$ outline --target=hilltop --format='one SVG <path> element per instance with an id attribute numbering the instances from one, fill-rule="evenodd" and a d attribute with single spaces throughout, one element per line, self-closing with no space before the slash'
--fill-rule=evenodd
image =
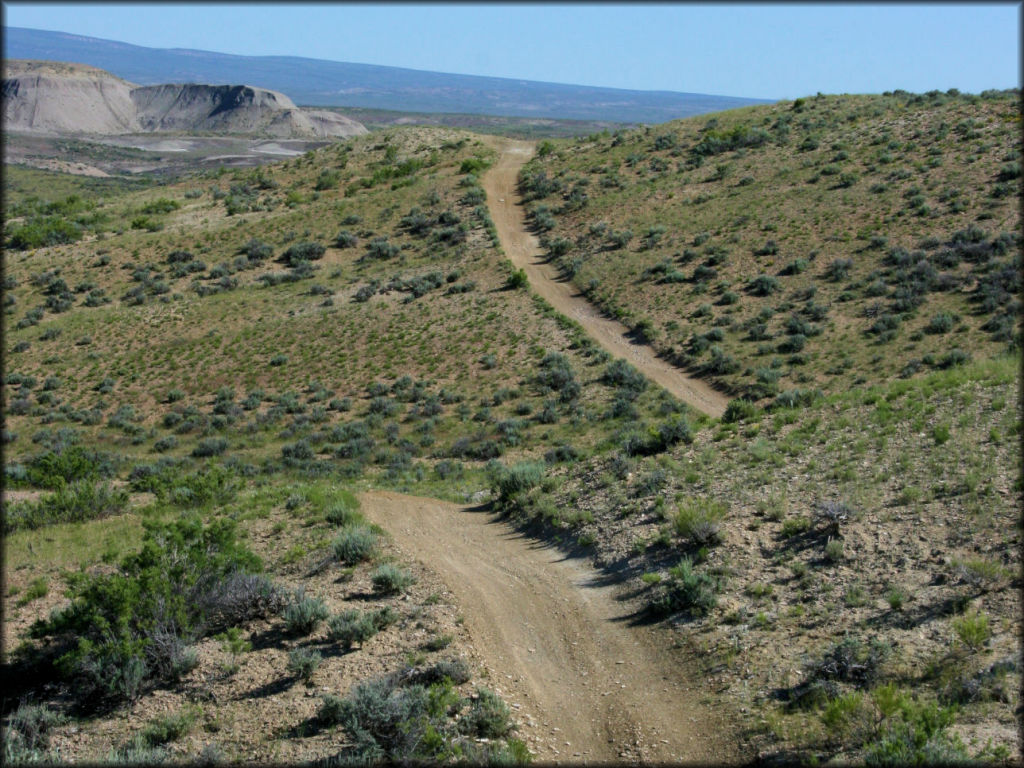
<path id="1" fill-rule="evenodd" d="M 5 130 L 46 134 L 121 134 L 139 132 L 214 132 L 230 134 L 244 133 L 278 137 L 346 137 L 367 132 L 360 123 L 338 114 L 316 110 L 301 110 L 284 94 L 258 87 L 191 84 L 137 85 L 90 66 L 60 62 L 9 60 L 5 62 L 3 92 Z"/>
<path id="2" fill-rule="evenodd" d="M 839 392 L 856 385 L 912 376 L 952 361 L 951 355 L 987 357 L 1019 344 L 1020 184 L 1019 94 L 1011 93 L 913 95 L 899 92 L 880 96 L 822 96 L 743 109 L 643 129 L 596 134 L 577 142 L 550 142 L 524 170 L 520 183 L 535 229 L 553 264 L 591 301 L 653 345 L 662 356 L 734 396 L 764 404 L 786 392 Z"/>

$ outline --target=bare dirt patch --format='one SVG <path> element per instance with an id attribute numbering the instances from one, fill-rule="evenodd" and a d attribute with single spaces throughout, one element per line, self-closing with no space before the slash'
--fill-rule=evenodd
<path id="1" fill-rule="evenodd" d="M 740 747 L 728 723 L 700 701 L 702 692 L 668 633 L 636 623 L 632 606 L 601 576 L 579 560 L 568 559 L 554 547 L 532 540 L 490 512 L 433 500 L 382 492 L 362 495 L 362 509 L 368 518 L 386 528 L 403 554 L 423 562 L 440 574 L 461 608 L 473 653 L 480 657 L 494 684 L 519 713 L 523 735 L 540 760 L 578 762 L 658 761 L 735 762 L 741 759 Z"/>
<path id="2" fill-rule="evenodd" d="M 53 159 L 27 159 L 22 162 L 27 165 L 45 170 L 84 176 L 104 178 L 111 176 L 104 171 L 91 165 L 78 162 L 70 162 Z"/>

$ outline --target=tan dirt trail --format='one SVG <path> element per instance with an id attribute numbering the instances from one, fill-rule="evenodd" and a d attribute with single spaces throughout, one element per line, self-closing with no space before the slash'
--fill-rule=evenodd
<path id="1" fill-rule="evenodd" d="M 521 735 L 541 762 L 594 763 L 653 762 L 735 763 L 743 760 L 734 730 L 723 716 L 700 702 L 710 694 L 696 677 L 689 679 L 682 649 L 674 648 L 674 635 L 665 628 L 634 623 L 632 608 L 607 581 L 587 565 L 521 533 L 490 511 L 390 492 L 373 492 L 362 494 L 362 510 L 369 520 L 386 528 L 402 554 L 419 561 L 438 574 L 453 593 L 461 609 L 474 653 L 482 661 L 488 677 L 484 682 L 513 704 Z"/>
<path id="2" fill-rule="evenodd" d="M 614 356 L 626 359 L 653 381 L 698 410 L 714 417 L 721 417 L 728 403 L 728 398 L 703 381 L 689 377 L 679 369 L 657 356 L 650 346 L 632 341 L 631 329 L 616 320 L 606 317 L 568 281 L 560 279 L 554 267 L 546 262 L 537 239 L 526 227 L 525 214 L 517 189 L 517 177 L 522 166 L 533 156 L 535 143 L 488 136 L 486 142 L 500 153 L 497 162 L 481 179 L 487 195 L 489 208 L 505 253 L 514 265 L 525 270 L 533 290 L 563 314 L 579 322 L 595 341 Z"/>

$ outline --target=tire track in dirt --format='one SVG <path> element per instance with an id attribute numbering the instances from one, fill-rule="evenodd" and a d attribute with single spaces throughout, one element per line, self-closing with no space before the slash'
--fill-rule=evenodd
<path id="1" fill-rule="evenodd" d="M 698 702 L 705 693 L 698 680 L 687 679 L 681 650 L 671 648 L 673 636 L 663 628 L 631 624 L 632 608 L 617 596 L 617 589 L 587 565 L 521 533 L 489 511 L 390 492 L 368 492 L 361 496 L 363 514 L 371 521 L 384 527 L 402 552 L 437 573 L 456 597 L 475 653 L 489 673 L 487 683 L 515 705 L 521 734 L 540 761 L 576 763 L 668 762 L 733 763 L 743 759 L 726 720 Z"/>
<path id="2" fill-rule="evenodd" d="M 559 278 L 554 268 L 544 260 L 538 240 L 526 227 L 525 215 L 517 189 L 517 179 L 520 168 L 532 157 L 535 146 L 532 142 L 511 140 L 498 137 L 487 137 L 484 141 L 500 153 L 497 162 L 482 178 L 490 212 L 506 255 L 515 266 L 525 270 L 533 290 L 563 314 L 579 322 L 593 339 L 613 355 L 628 360 L 649 378 L 691 406 L 713 417 L 721 417 L 728 403 L 728 398 L 703 381 L 688 376 L 679 369 L 658 357 L 649 346 L 632 341 L 629 327 L 603 315 L 568 281 Z"/>

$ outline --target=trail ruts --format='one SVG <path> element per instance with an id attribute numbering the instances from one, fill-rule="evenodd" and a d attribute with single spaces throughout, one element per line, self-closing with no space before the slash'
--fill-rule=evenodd
<path id="1" fill-rule="evenodd" d="M 688 376 L 678 368 L 658 357 L 650 346 L 635 341 L 630 328 L 601 314 L 569 281 L 560 279 L 554 267 L 545 262 L 538 240 L 526 227 L 525 215 L 517 189 L 518 172 L 534 153 L 534 143 L 494 137 L 487 140 L 500 154 L 497 162 L 483 177 L 482 182 L 487 194 L 489 208 L 505 253 L 514 265 L 525 270 L 533 290 L 563 314 L 579 322 L 593 339 L 614 356 L 626 359 L 651 379 L 680 399 L 702 412 L 715 417 L 723 415 L 729 399 L 703 381 Z"/>
<path id="2" fill-rule="evenodd" d="M 474 652 L 489 673 L 483 683 L 498 690 L 514 706 L 521 733 L 540 761 L 578 763 L 667 762 L 729 763 L 742 761 L 734 731 L 726 719 L 700 702 L 710 692 L 700 679 L 688 679 L 682 650 L 674 647 L 674 634 L 661 626 L 634 623 L 632 609 L 617 596 L 616 588 L 581 561 L 569 559 L 555 548 L 530 539 L 489 511 L 389 492 L 363 494 L 361 507 L 368 519 L 387 528 L 399 549 L 440 575 L 457 599 Z"/>

